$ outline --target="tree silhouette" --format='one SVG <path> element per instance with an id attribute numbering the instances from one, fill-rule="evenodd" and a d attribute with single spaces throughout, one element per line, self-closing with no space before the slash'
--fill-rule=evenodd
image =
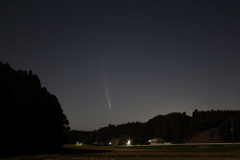
<path id="1" fill-rule="evenodd" d="M 48 92 L 46 88 L 42 88 L 39 79 L 37 75 L 33 75 L 31 69 L 28 74 L 26 71 L 16 71 L 11 68 L 9 64 L 4 64 L 0 61 L 0 87 L 1 105 L 0 120 L 4 123 L 0 132 L 0 138 L 1 144 L 7 152 L 12 152 L 17 151 L 26 153 L 31 151 L 51 149 L 51 148 L 58 147 L 64 144 L 67 138 L 67 133 L 69 130 L 69 123 L 67 117 L 63 113 L 63 111 L 56 97 Z M 15 145 L 20 146 L 15 150 Z"/>

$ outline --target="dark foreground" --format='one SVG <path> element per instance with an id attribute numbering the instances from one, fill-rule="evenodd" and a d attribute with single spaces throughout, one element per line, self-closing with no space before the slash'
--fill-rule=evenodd
<path id="1" fill-rule="evenodd" d="M 123 147 L 103 146 L 78 145 L 65 145 L 60 149 L 56 150 L 51 153 L 44 153 L 38 154 L 40 153 L 34 154 L 32 153 L 28 155 L 18 155 L 12 156 L 10 155 L 6 157 L 0 158 L 0 159 L 26 160 L 82 160 L 86 159 L 91 160 L 109 160 L 107 159 L 116 160 L 121 160 L 130 159 L 134 160 L 138 159 L 143 160 L 157 160 L 155 159 L 168 160 L 176 159 L 185 160 L 230 160 L 240 160 L 240 145 L 237 144 L 233 145 L 227 144 L 229 145 L 185 145 L 153 146 L 128 146 Z"/>

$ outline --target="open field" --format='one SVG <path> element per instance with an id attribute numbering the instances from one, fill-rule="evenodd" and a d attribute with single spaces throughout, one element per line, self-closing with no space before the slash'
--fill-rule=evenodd
<path id="1" fill-rule="evenodd" d="M 5 159 L 21 160 L 86 160 L 130 160 L 128 159 L 135 160 L 137 159 L 142 160 L 157 160 L 155 159 L 168 160 L 176 159 L 183 160 L 240 160 L 240 145 L 234 144 L 236 145 L 227 145 L 180 145 L 158 146 L 132 146 L 124 147 L 102 146 L 76 145 L 65 145 L 58 153 L 52 154 L 44 154 L 32 156 L 22 156 L 5 158 Z"/>

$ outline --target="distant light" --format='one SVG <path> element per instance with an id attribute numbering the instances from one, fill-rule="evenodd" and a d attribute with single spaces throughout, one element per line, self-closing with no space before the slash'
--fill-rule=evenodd
<path id="1" fill-rule="evenodd" d="M 76 143 L 79 144 L 79 142 Z"/>
<path id="2" fill-rule="evenodd" d="M 108 143 L 111 145 L 111 142 Z"/>
<path id="3" fill-rule="evenodd" d="M 131 143 L 130 139 L 129 141 L 128 139 L 127 145 L 130 145 Z"/>

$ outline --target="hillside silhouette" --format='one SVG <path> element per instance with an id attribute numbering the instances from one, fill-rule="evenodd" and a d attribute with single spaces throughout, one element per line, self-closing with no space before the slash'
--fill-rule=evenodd
<path id="1" fill-rule="evenodd" d="M 113 145 L 119 145 L 126 144 L 128 140 L 131 140 L 131 144 L 149 144 L 147 140 L 154 138 L 162 138 L 165 142 L 178 143 L 208 143 L 231 142 L 240 142 L 240 110 L 228 110 L 224 111 L 220 110 L 203 111 L 199 111 L 196 109 L 192 114 L 192 116 L 188 116 L 185 112 L 181 113 L 172 113 L 165 115 L 160 115 L 156 116 L 149 120 L 145 123 L 137 122 L 115 125 L 110 124 L 107 126 L 94 131 L 81 131 L 73 130 L 68 133 L 69 137 L 67 143 L 80 143 L 89 144 L 108 145 L 109 141 Z M 230 129 L 234 129 L 233 131 Z"/>

